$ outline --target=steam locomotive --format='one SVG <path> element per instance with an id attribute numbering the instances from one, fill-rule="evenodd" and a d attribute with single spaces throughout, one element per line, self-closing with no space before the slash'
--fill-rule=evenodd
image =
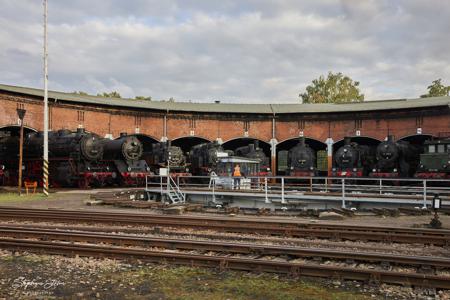
<path id="1" fill-rule="evenodd" d="M 332 177 L 363 177 L 368 175 L 373 166 L 374 162 L 374 155 L 372 149 L 368 146 L 359 144 L 355 142 L 351 142 L 351 138 L 346 137 L 344 141 L 345 142 L 344 146 L 340 147 L 335 153 L 334 158 L 334 165 L 332 169 Z"/>
<path id="2" fill-rule="evenodd" d="M 417 172 L 414 177 L 428 179 L 430 178 L 435 179 L 450 179 L 450 138 L 443 138 L 441 139 L 425 141 L 424 146 L 426 151 L 422 154 L 420 154 L 420 161 Z"/>
<path id="3" fill-rule="evenodd" d="M 192 147 L 189 153 L 189 160 L 191 168 L 193 174 L 199 176 L 204 176 L 209 175 L 210 171 L 217 169 L 217 165 L 221 157 L 226 157 L 230 155 L 233 155 L 233 151 L 228 150 L 224 150 L 222 146 L 217 142 L 213 142 L 209 143 L 203 143 Z"/>
<path id="4" fill-rule="evenodd" d="M 181 148 L 171 144 L 171 140 L 166 142 L 163 142 L 152 144 L 152 149 L 150 152 L 143 154 L 148 164 L 155 169 L 158 169 L 162 167 L 167 168 L 167 161 L 169 161 L 169 166 L 171 174 L 181 175 L 185 176 L 189 175 L 189 171 L 186 158 Z"/>
<path id="5" fill-rule="evenodd" d="M 129 136 L 125 133 L 121 133 L 119 138 L 114 140 L 105 139 L 102 141 L 103 147 L 103 158 L 102 162 L 106 163 L 114 169 L 118 176 L 117 178 L 119 185 L 142 185 L 145 181 L 145 177 L 151 172 L 145 160 L 141 159 L 143 152 L 143 144 L 134 136 Z"/>
<path id="6" fill-rule="evenodd" d="M 76 186 L 80 187 L 101 186 L 116 184 L 128 185 L 142 183 L 149 171 L 148 165 L 140 159 L 142 152 L 142 145 L 135 137 L 123 135 L 117 140 L 104 139 L 95 134 L 85 132 L 81 127 L 75 132 L 68 130 L 61 130 L 54 132 L 49 132 L 49 184 L 53 186 Z M 25 136 L 24 141 L 23 162 L 24 180 L 36 181 L 42 186 L 43 132 L 34 132 Z M 0 139 L 1 163 L 7 165 L 9 172 L 9 182 L 16 180 L 17 174 L 19 138 L 15 136 L 11 136 Z"/>
<path id="7" fill-rule="evenodd" d="M 376 149 L 376 164 L 370 175 L 371 177 L 386 178 L 409 177 L 414 175 L 419 161 L 419 156 L 421 151 L 420 147 L 411 144 L 405 141 L 401 141 L 395 142 L 392 136 L 388 136 L 387 140 L 380 143 Z"/>
<path id="8" fill-rule="evenodd" d="M 237 148 L 234 152 L 235 152 L 235 155 L 248 158 L 260 160 L 260 164 L 259 171 L 257 175 L 260 176 L 269 176 L 271 175 L 270 164 L 270 158 L 266 156 L 262 148 L 259 147 L 259 141 L 256 140 L 251 144 Z"/>
<path id="9" fill-rule="evenodd" d="M 5 166 L 1 164 L 0 165 L 0 185 L 4 185 L 5 175 Z"/>
<path id="10" fill-rule="evenodd" d="M 316 155 L 314 150 L 309 147 L 305 142 L 305 138 L 301 137 L 298 144 L 289 150 L 288 155 L 288 174 L 291 176 L 296 176 L 300 177 L 313 176 L 317 175 L 316 172 Z"/>

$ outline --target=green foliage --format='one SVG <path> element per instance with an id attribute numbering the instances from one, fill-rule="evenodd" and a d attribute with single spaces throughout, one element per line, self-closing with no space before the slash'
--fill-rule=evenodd
<path id="1" fill-rule="evenodd" d="M 101 94 L 97 94 L 97 96 L 111 98 L 121 98 L 121 97 L 120 93 L 116 92 L 117 91 L 113 91 L 109 93 L 104 92 Z"/>
<path id="2" fill-rule="evenodd" d="M 449 96 L 450 92 L 450 86 L 444 86 L 441 79 L 437 79 L 432 82 L 432 84 L 427 87 L 428 91 L 428 93 L 420 96 L 422 98 L 432 97 L 445 96 Z"/>
<path id="3" fill-rule="evenodd" d="M 152 99 L 152 97 L 151 96 L 147 97 L 143 96 L 136 96 L 135 99 L 138 100 L 147 100 L 151 101 Z"/>
<path id="4" fill-rule="evenodd" d="M 323 76 L 313 80 L 311 85 L 307 86 L 306 92 L 299 95 L 302 99 L 302 103 L 333 103 L 356 102 L 360 102 L 364 101 L 364 94 L 360 93 L 358 81 L 353 81 L 350 77 L 346 76 L 339 72 L 335 74 L 329 71 L 327 78 Z"/>
<path id="5" fill-rule="evenodd" d="M 76 94 L 86 96 L 89 94 L 83 91 L 74 91 L 73 94 Z"/>

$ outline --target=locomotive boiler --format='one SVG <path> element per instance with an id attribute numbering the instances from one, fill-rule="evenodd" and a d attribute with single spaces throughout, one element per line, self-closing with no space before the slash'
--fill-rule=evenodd
<path id="1" fill-rule="evenodd" d="M 360 177 L 367 176 L 373 166 L 374 162 L 374 157 L 372 149 L 366 145 L 361 145 L 355 142 L 351 142 L 351 138 L 346 137 L 344 146 L 340 147 L 334 154 L 334 166 L 332 169 L 332 177 Z"/>
<path id="2" fill-rule="evenodd" d="M 386 178 L 409 177 L 415 173 L 419 160 L 421 149 L 420 147 L 413 145 L 405 141 L 401 141 L 395 142 L 392 136 L 388 136 L 386 141 L 381 142 L 376 149 L 376 164 L 370 175 L 371 177 Z"/>
<path id="3" fill-rule="evenodd" d="M 305 138 L 301 137 L 298 144 L 289 150 L 288 155 L 288 172 L 290 176 L 296 176 L 300 177 L 315 176 L 317 171 L 316 168 L 316 154 L 314 150 L 309 147 L 305 142 Z"/>
<path id="4" fill-rule="evenodd" d="M 270 176 L 271 174 L 270 163 L 270 158 L 266 156 L 262 148 L 259 147 L 259 141 L 255 140 L 252 144 L 248 144 L 247 146 L 243 146 L 238 148 L 234 151 L 235 155 L 239 156 L 253 159 L 257 159 L 259 162 L 259 172 L 257 172 L 258 177 L 259 176 Z"/>
<path id="5" fill-rule="evenodd" d="M 118 176 L 117 179 L 118 183 L 122 185 L 141 185 L 145 181 L 145 177 L 150 174 L 150 169 L 144 159 L 142 159 L 143 151 L 143 145 L 136 136 L 130 136 L 125 133 L 121 133 L 120 137 L 114 140 L 106 139 L 103 140 L 103 161 L 108 163 L 116 171 Z"/>

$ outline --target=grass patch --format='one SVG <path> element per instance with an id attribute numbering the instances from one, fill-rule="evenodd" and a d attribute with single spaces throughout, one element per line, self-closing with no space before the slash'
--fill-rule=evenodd
<path id="1" fill-rule="evenodd" d="M 0 193 L 0 204 L 4 203 L 15 202 L 25 201 L 40 200 L 44 200 L 53 199 L 54 195 L 50 194 L 47 198 L 43 193 L 39 193 L 26 195 L 25 193 L 20 196 L 16 193 L 13 193 L 9 192 L 7 193 Z"/>
<path id="2" fill-rule="evenodd" d="M 241 272 L 224 272 L 220 273 L 213 270 L 197 268 L 183 267 L 158 267 L 154 268 L 144 268 L 138 271 L 131 272 L 127 277 L 134 280 L 134 286 L 141 286 L 144 284 L 148 284 L 152 286 L 153 292 L 156 290 L 167 299 L 205 300 L 234 299 L 265 299 L 269 300 L 276 299 L 285 300 L 302 299 L 309 300 L 320 299 L 351 300 L 370 299 L 369 295 L 364 295 L 359 293 L 343 291 L 332 288 L 328 288 L 316 282 L 309 282 L 298 279 L 291 279 L 287 277 L 268 274 L 252 274 Z"/>

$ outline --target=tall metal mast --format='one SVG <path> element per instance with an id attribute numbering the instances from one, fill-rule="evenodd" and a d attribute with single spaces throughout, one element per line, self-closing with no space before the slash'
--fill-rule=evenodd
<path id="1" fill-rule="evenodd" d="M 47 41 L 47 19 L 48 9 L 47 0 L 43 0 L 44 10 L 44 134 L 43 157 L 43 193 L 48 196 L 48 153 L 48 94 L 48 64 Z"/>

